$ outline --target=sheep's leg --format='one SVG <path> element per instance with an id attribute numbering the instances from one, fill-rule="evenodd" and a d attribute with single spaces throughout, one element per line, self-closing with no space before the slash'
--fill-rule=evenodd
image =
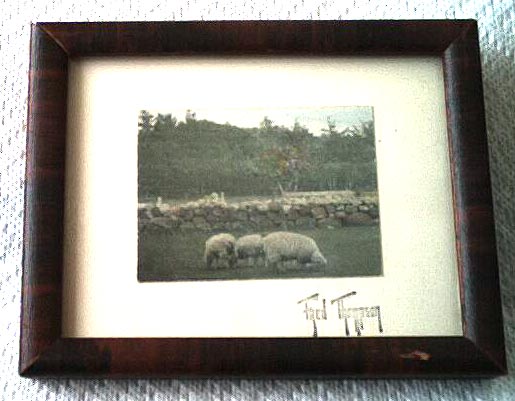
<path id="1" fill-rule="evenodd" d="M 244 266 L 244 262 L 243 259 L 242 259 L 238 257 L 235 262 L 235 266 L 239 268 L 243 267 Z"/>
<path id="2" fill-rule="evenodd" d="M 277 263 L 277 273 L 281 274 L 285 272 L 286 268 L 285 267 L 285 263 L 287 263 L 287 260 L 283 259 L 285 258 L 280 258 Z"/>
<path id="3" fill-rule="evenodd" d="M 231 259 L 226 255 L 223 255 L 219 257 L 219 262 L 220 268 L 227 269 L 231 269 L 232 267 Z"/>
<path id="4" fill-rule="evenodd" d="M 283 272 L 282 265 L 282 261 L 278 260 L 280 261 L 276 261 L 273 266 L 274 270 L 276 273 L 277 274 L 281 274 Z"/>
<path id="5" fill-rule="evenodd" d="M 265 268 L 270 269 L 276 274 L 278 274 L 280 273 L 279 264 L 279 260 L 272 259 L 267 257 L 266 259 L 265 257 Z"/>
<path id="6" fill-rule="evenodd" d="M 212 269 L 213 260 L 214 258 L 212 254 L 208 254 L 206 257 L 206 266 L 208 270 Z"/>
<path id="7" fill-rule="evenodd" d="M 237 250 L 236 253 L 236 259 L 235 266 L 238 267 L 245 267 L 245 263 L 246 259 L 245 256 L 241 250 Z"/>
<path id="8" fill-rule="evenodd" d="M 264 265 L 265 261 L 264 257 L 260 255 L 256 257 L 256 267 L 262 267 L 260 266 Z"/>

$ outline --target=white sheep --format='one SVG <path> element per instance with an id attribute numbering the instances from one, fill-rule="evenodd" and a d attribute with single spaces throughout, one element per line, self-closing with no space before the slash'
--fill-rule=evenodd
<path id="1" fill-rule="evenodd" d="M 232 234 L 222 233 L 210 237 L 205 244 L 204 260 L 208 269 L 214 269 L 227 267 L 228 268 L 233 268 L 236 262 L 235 245 L 236 240 Z"/>
<path id="2" fill-rule="evenodd" d="M 246 262 L 248 267 L 253 267 L 258 265 L 260 261 L 264 261 L 264 245 L 262 236 L 258 234 L 254 234 L 250 235 L 247 235 L 240 238 L 236 241 L 235 249 L 236 255 L 238 259 L 238 265 L 243 266 Z"/>
<path id="3" fill-rule="evenodd" d="M 270 266 L 280 272 L 283 270 L 283 262 L 289 267 L 294 261 L 299 267 L 314 268 L 323 268 L 327 265 L 327 261 L 320 251 L 315 241 L 311 238 L 301 234 L 289 232 L 275 232 L 268 235 L 264 238 L 264 244 L 265 260 L 266 266 Z"/>

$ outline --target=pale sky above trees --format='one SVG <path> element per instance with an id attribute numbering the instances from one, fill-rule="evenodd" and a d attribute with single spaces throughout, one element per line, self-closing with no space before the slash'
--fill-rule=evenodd
<path id="1" fill-rule="evenodd" d="M 340 106 L 336 107 L 314 107 L 282 108 L 218 108 L 200 109 L 191 108 L 191 112 L 195 112 L 197 120 L 208 120 L 221 124 L 230 123 L 231 125 L 248 128 L 259 126 L 265 116 L 272 120 L 274 125 L 283 126 L 292 128 L 296 120 L 302 126 L 306 127 L 310 132 L 317 136 L 322 133 L 322 129 L 326 129 L 328 125 L 327 122 L 328 117 L 335 125 L 336 131 L 341 131 L 348 127 L 359 125 L 363 122 L 373 121 L 373 108 L 368 106 Z M 166 110 L 147 110 L 155 116 L 159 113 L 164 114 L 171 114 L 179 121 L 184 121 L 187 110 L 187 108 Z"/>

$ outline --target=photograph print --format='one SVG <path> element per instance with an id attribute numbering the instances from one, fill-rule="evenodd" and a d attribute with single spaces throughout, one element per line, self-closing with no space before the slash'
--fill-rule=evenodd
<path id="1" fill-rule="evenodd" d="M 382 274 L 381 245 L 373 107 L 363 106 L 341 106 L 337 107 L 261 108 L 140 110 L 138 124 L 138 278 L 139 282 L 158 281 L 271 279 L 376 276 Z"/>

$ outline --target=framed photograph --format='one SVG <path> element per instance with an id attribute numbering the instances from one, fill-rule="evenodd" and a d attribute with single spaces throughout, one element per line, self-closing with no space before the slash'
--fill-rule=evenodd
<path id="1" fill-rule="evenodd" d="M 368 106 L 281 108 L 273 106 L 268 108 L 200 109 L 175 109 L 161 112 L 141 110 L 139 116 L 138 151 L 138 277 L 141 282 L 191 280 L 223 280 L 372 276 L 381 275 L 381 244 L 379 230 L 379 210 L 373 108 Z"/>
<path id="2" fill-rule="evenodd" d="M 20 362 L 21 376 L 135 377 L 308 377 L 491 376 L 506 373 L 506 367 L 482 91 L 477 25 L 473 20 L 423 21 L 314 21 L 39 23 L 32 26 L 28 126 Z"/>

